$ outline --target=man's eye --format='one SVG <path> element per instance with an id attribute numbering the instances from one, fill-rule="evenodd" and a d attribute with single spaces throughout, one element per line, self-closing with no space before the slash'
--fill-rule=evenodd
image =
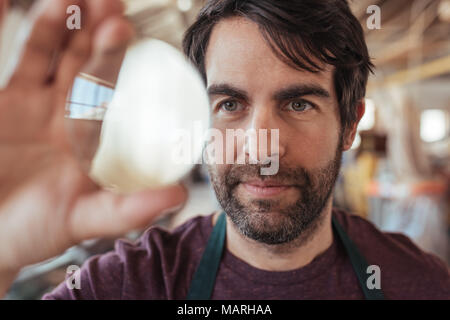
<path id="1" fill-rule="evenodd" d="M 241 107 L 239 103 L 235 101 L 225 101 L 219 105 L 219 110 L 222 110 L 226 112 L 231 112 L 238 111 Z"/>
<path id="2" fill-rule="evenodd" d="M 292 111 L 299 112 L 303 112 L 313 108 L 315 107 L 310 103 L 306 101 L 302 100 L 301 101 L 297 101 L 291 102 L 287 105 L 287 109 Z"/>

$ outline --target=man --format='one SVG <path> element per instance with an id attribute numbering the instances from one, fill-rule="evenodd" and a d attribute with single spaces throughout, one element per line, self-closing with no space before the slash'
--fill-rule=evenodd
<path id="1" fill-rule="evenodd" d="M 210 97 L 213 127 L 223 132 L 227 129 L 279 130 L 278 171 L 275 175 L 264 176 L 260 174 L 265 159 L 258 158 L 258 164 L 209 164 L 209 170 L 216 195 L 226 215 L 220 212 L 190 220 L 172 232 L 151 228 L 135 243 L 118 241 L 113 252 L 91 258 L 83 265 L 81 273 L 81 289 L 69 290 L 64 283 L 43 298 L 50 299 L 173 299 L 196 298 L 229 299 L 405 299 L 450 298 L 450 278 L 448 269 L 442 261 L 420 250 L 403 235 L 382 233 L 366 220 L 332 208 L 332 190 L 339 171 L 341 154 L 352 145 L 358 123 L 364 113 L 364 96 L 368 75 L 372 68 L 361 28 L 344 0 L 271 0 L 212 0 L 207 3 L 186 35 L 183 43 L 185 52 L 202 73 Z M 90 236 L 112 234 L 140 224 L 164 208 L 182 201 L 183 193 L 177 189 L 160 191 L 165 198 L 155 205 L 156 194 L 146 194 L 150 197 L 121 199 L 122 217 L 110 215 L 106 226 L 100 227 L 117 200 L 107 193 L 101 194 L 80 177 L 76 192 L 54 176 L 52 181 L 63 187 L 57 194 L 68 199 L 66 208 L 48 200 L 33 226 L 43 225 L 45 213 L 57 218 L 47 227 L 54 239 L 42 234 L 48 244 L 58 244 L 57 248 L 41 248 L 34 253 L 42 259 Z M 33 259 L 24 257 L 31 244 L 23 238 L 9 234 L 8 240 L 16 251 L 2 247 L 0 253 L 4 279 L 12 280 L 19 267 Z M 7 223 L 19 233 L 27 230 L 16 216 L 4 213 L 9 203 L 20 204 L 11 197 L 2 208 L 2 228 Z M 116 10 L 109 18 L 110 27 L 125 33 L 126 27 Z M 127 37 L 113 39 L 110 34 L 110 47 L 120 48 Z M 235 156 L 250 156 L 246 148 L 236 148 Z M 77 63 L 63 83 L 69 82 L 79 68 Z M 70 237 L 58 233 L 55 226 L 64 226 Z M 170 204 L 168 193 L 177 191 L 177 197 Z M 12 206 L 18 215 L 26 209 Z M 76 170 L 60 170 L 68 176 Z M 107 23 L 102 22 L 103 32 L 108 32 Z M 152 208 L 145 212 L 143 201 Z M 78 39 L 69 39 L 74 46 Z M 235 146 L 226 145 L 227 152 Z M 86 219 L 87 228 L 81 227 Z"/>

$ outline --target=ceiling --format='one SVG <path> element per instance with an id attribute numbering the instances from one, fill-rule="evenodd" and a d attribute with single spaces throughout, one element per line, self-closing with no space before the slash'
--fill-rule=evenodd
<path id="1" fill-rule="evenodd" d="M 367 44 L 371 55 L 377 67 L 377 77 L 373 78 L 374 83 L 390 81 L 397 83 L 410 82 L 426 78 L 450 75 L 450 0 L 349 0 L 353 11 L 360 21 L 365 31 Z M 179 47 L 184 30 L 192 23 L 204 0 L 125 0 L 129 6 L 129 12 L 146 9 L 144 15 L 148 16 L 145 26 L 145 34 L 159 38 Z M 370 30 L 367 26 L 367 19 L 372 15 L 366 11 L 369 6 L 374 4 L 379 6 L 381 14 L 381 29 Z M 400 72 L 416 68 L 413 75 Z M 187 11 L 179 10 L 183 7 L 191 7 Z M 436 61 L 435 65 L 428 64 Z M 425 76 L 421 72 L 425 70 Z"/>
<path id="2" fill-rule="evenodd" d="M 384 86 L 408 84 L 429 79 L 438 79 L 445 82 L 450 82 L 450 0 L 349 0 L 352 9 L 364 28 L 369 51 L 377 68 L 376 75 L 372 77 L 369 83 L 369 91 Z M 127 14 L 133 16 L 139 28 L 140 33 L 166 41 L 179 48 L 183 34 L 187 27 L 194 21 L 195 17 L 205 0 L 123 0 L 127 5 Z M 380 8 L 381 18 L 381 29 L 370 30 L 367 26 L 367 19 L 372 15 L 366 11 L 369 6 L 375 4 Z M 14 3 L 23 5 L 33 2 L 33 0 L 13 0 Z"/>

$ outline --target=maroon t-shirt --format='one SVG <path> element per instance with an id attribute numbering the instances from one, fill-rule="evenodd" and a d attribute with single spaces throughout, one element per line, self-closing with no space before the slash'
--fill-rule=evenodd
<path id="1" fill-rule="evenodd" d="M 81 268 L 81 289 L 68 289 L 64 281 L 54 291 L 44 296 L 43 299 L 185 299 L 190 283 L 213 227 L 211 215 L 192 219 L 170 232 L 157 227 L 150 228 L 134 243 L 123 240 L 117 240 L 114 251 L 90 258 Z M 333 244 L 309 264 L 297 270 L 281 272 L 264 271 L 250 266 L 225 249 L 218 273 L 212 299 L 364 299 L 363 294 L 346 252 L 340 240 L 334 235 Z M 380 266 L 381 275 L 381 287 L 387 299 L 450 299 L 450 276 L 448 267 L 435 256 L 424 252 L 412 243 L 410 239 L 400 234 L 381 232 L 363 218 L 334 209 L 333 213 L 369 263 Z"/>

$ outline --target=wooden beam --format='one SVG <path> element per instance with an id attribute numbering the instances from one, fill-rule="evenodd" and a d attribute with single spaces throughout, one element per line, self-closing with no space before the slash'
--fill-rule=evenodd
<path id="1" fill-rule="evenodd" d="M 397 72 L 384 78 L 371 83 L 371 84 L 368 88 L 368 93 L 372 92 L 381 88 L 386 88 L 394 86 L 405 85 L 414 82 L 434 77 L 448 73 L 450 73 L 450 55 L 446 56 L 410 69 Z"/>

